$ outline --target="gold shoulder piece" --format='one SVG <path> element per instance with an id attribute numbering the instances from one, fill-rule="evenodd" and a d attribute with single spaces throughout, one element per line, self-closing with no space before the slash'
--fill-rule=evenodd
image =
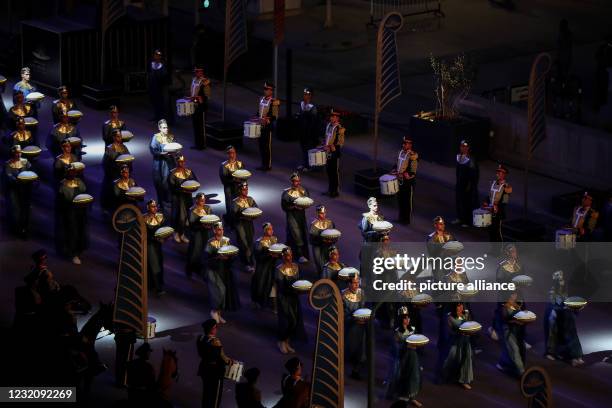
<path id="1" fill-rule="evenodd" d="M 418 153 L 414 152 L 413 153 L 411 156 L 412 161 L 413 160 L 417 160 L 418 158 Z"/>
<path id="2" fill-rule="evenodd" d="M 280 106 L 280 99 L 273 99 L 272 104 L 274 106 Z"/>

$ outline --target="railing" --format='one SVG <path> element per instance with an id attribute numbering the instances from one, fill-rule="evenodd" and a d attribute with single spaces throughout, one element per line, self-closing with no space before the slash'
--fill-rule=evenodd
<path id="1" fill-rule="evenodd" d="M 433 14 L 439 17 L 443 17 L 445 16 L 441 9 L 441 0 L 370 0 L 370 20 L 369 25 L 375 25 L 388 13 L 392 11 L 397 11 L 405 17 L 426 14 Z"/>

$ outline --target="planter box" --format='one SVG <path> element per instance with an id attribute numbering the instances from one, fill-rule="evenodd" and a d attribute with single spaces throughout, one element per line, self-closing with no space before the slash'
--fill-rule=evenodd
<path id="1" fill-rule="evenodd" d="M 454 166 L 456 155 L 459 149 L 459 143 L 465 139 L 470 143 L 473 155 L 480 160 L 488 158 L 490 123 L 489 119 L 469 116 L 463 116 L 456 121 L 434 120 L 432 112 L 411 116 L 409 125 L 410 135 L 414 142 L 414 149 L 418 152 L 420 157 L 425 160 L 448 166 Z"/>
<path id="2" fill-rule="evenodd" d="M 380 168 L 375 171 L 371 168 L 356 171 L 354 177 L 354 190 L 356 194 L 361 196 L 368 197 L 379 197 L 381 196 L 380 192 L 379 177 L 387 173 Z"/>
<path id="3" fill-rule="evenodd" d="M 224 150 L 228 145 L 232 145 L 237 148 L 242 147 L 243 135 L 243 127 L 238 127 L 227 122 L 216 121 L 218 122 L 212 122 L 206 123 L 207 145 L 218 150 Z"/>

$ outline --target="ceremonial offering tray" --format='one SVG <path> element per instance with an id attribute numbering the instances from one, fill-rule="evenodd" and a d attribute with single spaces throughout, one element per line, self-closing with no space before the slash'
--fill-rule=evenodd
<path id="1" fill-rule="evenodd" d="M 366 321 L 370 319 L 371 318 L 372 310 L 367 308 L 360 308 L 353 312 L 353 317 L 357 320 Z"/>
<path id="2" fill-rule="evenodd" d="M 310 281 L 306 280 L 298 280 L 292 284 L 292 287 L 298 291 L 303 292 L 307 292 L 311 289 L 313 285 Z"/>
<path id="3" fill-rule="evenodd" d="M 83 114 L 81 111 L 77 110 L 71 110 L 67 112 L 67 114 L 69 118 L 77 121 L 82 118 Z"/>
<path id="4" fill-rule="evenodd" d="M 406 342 L 409 346 L 418 347 L 424 346 L 428 344 L 429 342 L 429 338 L 424 335 L 420 334 L 412 334 L 406 338 Z"/>
<path id="5" fill-rule="evenodd" d="M 92 195 L 86 194 L 78 194 L 78 195 L 74 197 L 73 202 L 75 204 L 82 205 L 86 205 L 92 203 L 94 199 Z"/>
<path id="6" fill-rule="evenodd" d="M 314 201 L 309 197 L 297 197 L 293 202 L 294 205 L 304 208 L 308 208 L 314 204 Z"/>
<path id="7" fill-rule="evenodd" d="M 575 296 L 571 296 L 573 297 L 569 297 L 564 300 L 564 305 L 570 308 L 575 309 L 580 309 L 586 306 L 588 302 L 587 301 L 587 300 L 581 297 Z"/>
<path id="8" fill-rule="evenodd" d="M 512 278 L 512 282 L 516 284 L 517 285 L 524 286 L 528 286 L 532 284 L 534 279 L 529 276 L 525 275 L 518 275 Z"/>
<path id="9" fill-rule="evenodd" d="M 174 142 L 173 142 L 162 145 L 162 149 L 163 151 L 169 153 L 174 153 L 182 149 L 182 145 L 178 143 Z"/>
<path id="10" fill-rule="evenodd" d="M 28 126 L 34 126 L 38 125 L 38 121 L 36 118 L 32 117 L 26 117 L 25 116 L 24 121 L 27 127 Z"/>
<path id="11" fill-rule="evenodd" d="M 445 255 L 450 256 L 455 255 L 461 252 L 464 248 L 464 246 L 461 242 L 457 241 L 451 241 L 444 243 L 442 248 L 444 252 Z"/>
<path id="12" fill-rule="evenodd" d="M 353 267 L 346 267 L 339 270 L 338 274 L 338 278 L 342 280 L 348 280 L 352 278 L 354 276 L 358 276 L 360 275 L 359 270 Z"/>
<path id="13" fill-rule="evenodd" d="M 218 253 L 219 255 L 232 256 L 237 255 L 239 251 L 239 250 L 236 246 L 230 245 L 226 245 L 219 248 Z"/>
<path id="14" fill-rule="evenodd" d="M 423 293 L 413 296 L 410 300 L 410 302 L 419 305 L 427 305 L 432 302 L 433 298 L 430 295 Z"/>
<path id="15" fill-rule="evenodd" d="M 320 236 L 324 239 L 329 240 L 336 240 L 340 238 L 341 236 L 341 231 L 340 231 L 336 229 L 326 229 L 321 232 Z"/>
<path id="16" fill-rule="evenodd" d="M 373 230 L 377 232 L 386 232 L 390 231 L 393 227 L 393 224 L 387 221 L 375 221 L 372 225 Z"/>
<path id="17" fill-rule="evenodd" d="M 248 207 L 250 208 L 246 208 L 242 211 L 242 215 L 249 218 L 254 219 L 262 215 L 263 211 L 260 209 L 256 207 Z"/>
<path id="18" fill-rule="evenodd" d="M 154 236 L 159 239 L 164 239 L 169 237 L 174 233 L 174 229 L 172 227 L 164 226 L 166 227 L 161 227 L 156 230 Z"/>
<path id="19" fill-rule="evenodd" d="M 74 137 L 74 136 L 72 137 L 68 137 L 67 139 L 70 144 L 74 147 L 76 146 L 80 146 L 82 142 L 82 139 L 78 137 Z"/>
<path id="20" fill-rule="evenodd" d="M 244 180 L 248 179 L 252 175 L 251 172 L 245 169 L 237 169 L 239 170 L 235 170 L 232 174 L 232 178 L 233 177 L 237 179 Z"/>
<path id="21" fill-rule="evenodd" d="M 478 292 L 478 290 L 474 289 L 468 289 L 466 284 L 465 286 L 464 284 L 464 289 L 458 289 L 457 292 L 462 296 L 467 297 L 476 295 Z"/>
<path id="22" fill-rule="evenodd" d="M 17 175 L 17 179 L 20 181 L 30 182 L 38 179 L 38 175 L 35 172 L 31 171 L 22 171 Z"/>
<path id="23" fill-rule="evenodd" d="M 22 155 L 23 155 L 29 158 L 37 157 L 42 151 L 41 147 L 31 145 L 27 146 L 22 149 Z"/>
<path id="24" fill-rule="evenodd" d="M 122 137 L 122 141 L 124 142 L 128 142 L 133 139 L 134 136 L 132 132 L 127 130 L 124 130 L 120 131 Z"/>
<path id="25" fill-rule="evenodd" d="M 383 174 L 379 179 L 380 190 L 382 195 L 396 195 L 399 190 L 399 183 L 397 178 L 395 175 L 387 174 Z"/>
<path id="26" fill-rule="evenodd" d="M 532 322 L 536 320 L 536 314 L 530 311 L 524 310 L 526 311 L 521 311 L 517 312 L 514 316 L 514 319 L 518 320 L 522 322 Z"/>
<path id="27" fill-rule="evenodd" d="M 140 197 L 144 197 L 144 196 L 146 192 L 144 188 L 136 186 L 129 188 L 125 195 L 136 198 Z"/>
<path id="28" fill-rule="evenodd" d="M 200 218 L 200 222 L 203 224 L 212 225 L 217 223 L 221 220 L 220 219 L 217 215 L 213 214 L 208 214 L 206 215 L 205 215 Z"/>
<path id="29" fill-rule="evenodd" d="M 29 102 L 37 102 L 41 100 L 46 96 L 40 92 L 32 92 L 28 94 L 25 99 Z"/>
<path id="30" fill-rule="evenodd" d="M 195 191 L 200 188 L 200 184 L 198 181 L 194 180 L 186 180 L 181 184 L 181 188 L 184 190 L 189 191 Z"/>
<path id="31" fill-rule="evenodd" d="M 481 330 L 482 327 L 481 324 L 475 321 L 466 321 L 460 325 L 459 330 L 464 333 L 468 334 L 472 334 L 476 333 Z"/>
<path id="32" fill-rule="evenodd" d="M 287 247 L 288 246 L 282 243 L 276 243 L 271 245 L 270 246 L 268 249 L 269 252 L 281 254 L 285 247 L 286 249 Z"/>

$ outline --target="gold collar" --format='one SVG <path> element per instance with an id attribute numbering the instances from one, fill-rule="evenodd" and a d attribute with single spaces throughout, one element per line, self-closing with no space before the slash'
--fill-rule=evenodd
<path id="1" fill-rule="evenodd" d="M 223 246 L 231 244 L 230 243 L 230 241 L 228 237 L 223 236 L 221 239 L 211 238 L 208 242 L 213 248 L 218 249 Z"/>
<path id="2" fill-rule="evenodd" d="M 297 264 L 292 262 L 291 264 L 287 264 L 283 263 L 278 266 L 279 271 L 285 276 L 288 277 L 293 277 L 298 275 L 299 271 L 298 265 Z"/>
<path id="3" fill-rule="evenodd" d="M 347 300 L 347 301 L 356 303 L 361 301 L 363 296 L 362 293 L 362 289 L 358 287 L 356 292 L 353 292 L 348 288 L 343 291 L 342 295 L 343 299 Z"/>
<path id="4" fill-rule="evenodd" d="M 150 214 L 152 213 L 147 213 L 143 215 L 143 216 L 145 223 L 150 226 L 155 226 L 159 225 L 163 222 L 164 218 L 163 214 L 162 213 Z"/>
<path id="5" fill-rule="evenodd" d="M 311 225 L 320 230 L 323 230 L 332 228 L 332 220 L 328 219 L 321 220 L 317 218 L 316 219 L 312 221 Z"/>
<path id="6" fill-rule="evenodd" d="M 295 188 L 291 187 L 286 190 L 288 195 L 294 198 L 297 198 L 306 196 L 304 187 L 299 186 L 301 187 Z"/>
<path id="7" fill-rule="evenodd" d="M 235 162 L 231 162 L 227 161 L 223 162 L 223 167 L 227 169 L 231 172 L 238 170 L 243 168 L 242 162 L 237 160 L 233 161 Z"/>
<path id="8" fill-rule="evenodd" d="M 185 179 L 191 176 L 192 172 L 190 169 L 186 168 L 182 169 L 177 167 L 178 168 L 173 169 L 172 174 L 177 178 L 181 179 Z"/>
<path id="9" fill-rule="evenodd" d="M 208 208 L 205 206 L 201 208 L 197 207 L 198 206 L 193 206 L 191 210 L 193 213 L 201 217 L 205 215 L 210 214 L 210 208 Z"/>

